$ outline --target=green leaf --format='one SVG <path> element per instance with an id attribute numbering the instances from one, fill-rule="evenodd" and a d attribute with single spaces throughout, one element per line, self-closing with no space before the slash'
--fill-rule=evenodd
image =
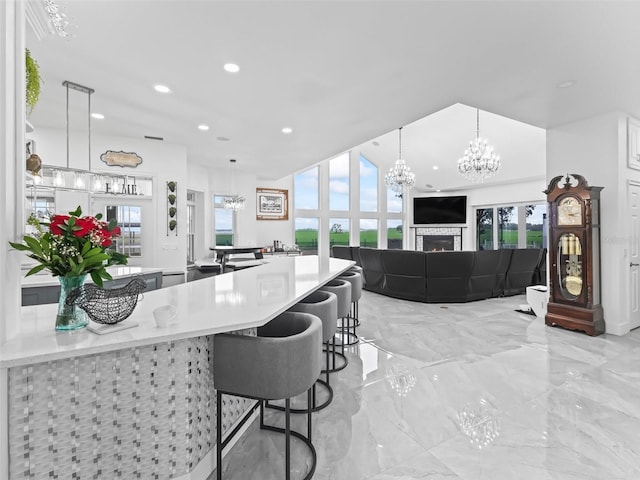
<path id="1" fill-rule="evenodd" d="M 95 217 L 97 220 L 101 220 L 103 216 L 101 213 L 97 213 L 95 216 Z"/>
<path id="2" fill-rule="evenodd" d="M 103 282 L 101 276 L 100 278 L 99 270 L 95 270 L 90 273 L 90 277 L 91 276 L 93 282 L 99 287 L 101 287 L 103 286 Z"/>
<path id="3" fill-rule="evenodd" d="M 104 268 L 100 270 L 99 273 L 101 277 L 107 280 L 112 280 L 112 277 L 108 271 L 107 272 Z"/>
<path id="4" fill-rule="evenodd" d="M 90 251 L 91 247 L 91 242 L 85 242 L 85 243 L 81 251 L 81 255 L 85 255 Z"/>
<path id="5" fill-rule="evenodd" d="M 117 220 L 115 219 L 111 219 L 108 224 L 108 230 L 110 231 L 114 229 L 117 225 Z"/>
<path id="6" fill-rule="evenodd" d="M 83 254 L 85 258 L 89 258 L 100 253 L 103 253 L 102 249 L 98 247 L 94 247 L 87 252 L 83 252 Z M 87 245 L 90 245 L 88 242 Z"/>
<path id="7" fill-rule="evenodd" d="M 80 204 L 76 209 L 75 211 L 69 212 L 69 215 L 72 216 L 80 217 L 82 216 L 82 212 Z"/>
<path id="8" fill-rule="evenodd" d="M 26 273 L 25 277 L 28 276 L 35 274 L 41 271 L 46 268 L 46 265 L 41 264 L 36 266 L 31 269 Z"/>
<path id="9" fill-rule="evenodd" d="M 10 242 L 9 242 L 12 247 L 17 250 L 22 251 L 30 251 L 30 248 L 26 245 L 20 243 Z"/>
<path id="10" fill-rule="evenodd" d="M 34 238 L 29 236 L 25 236 L 23 237 L 25 242 L 28 246 L 30 250 L 39 255 L 43 254 L 42 253 L 42 249 L 39 242 Z"/>

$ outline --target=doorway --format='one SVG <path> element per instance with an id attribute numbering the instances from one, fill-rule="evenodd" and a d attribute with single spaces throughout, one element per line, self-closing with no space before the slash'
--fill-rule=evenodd
<path id="1" fill-rule="evenodd" d="M 628 188 L 629 222 L 630 229 L 629 234 L 629 263 L 630 271 L 629 284 L 630 288 L 629 295 L 629 306 L 630 310 L 629 315 L 630 329 L 640 327 L 640 217 L 640 184 L 629 183 Z"/>

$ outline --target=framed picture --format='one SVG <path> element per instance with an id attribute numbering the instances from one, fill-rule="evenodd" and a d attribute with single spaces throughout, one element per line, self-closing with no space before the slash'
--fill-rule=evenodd
<path id="1" fill-rule="evenodd" d="M 256 216 L 257 220 L 288 220 L 288 191 L 283 189 L 270 189 L 256 188 L 256 204 L 257 212 Z"/>

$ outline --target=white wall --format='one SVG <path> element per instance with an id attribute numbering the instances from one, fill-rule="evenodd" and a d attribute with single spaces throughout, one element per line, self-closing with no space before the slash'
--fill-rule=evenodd
<path id="1" fill-rule="evenodd" d="M 601 193 L 601 257 L 602 303 L 607 332 L 620 335 L 629 332 L 628 320 L 629 304 L 624 288 L 628 280 L 628 241 L 626 197 L 626 178 L 640 179 L 639 173 L 626 168 L 626 118 L 624 114 L 616 112 L 547 130 L 547 180 L 568 173 L 576 173 L 585 177 L 589 185 L 605 187 Z"/>
<path id="2" fill-rule="evenodd" d="M 144 250 L 142 260 L 131 259 L 131 264 L 139 264 L 146 267 L 159 267 L 167 272 L 182 271 L 186 270 L 186 207 L 187 173 L 186 147 L 155 140 L 108 136 L 92 134 L 92 156 L 91 165 L 92 171 L 114 173 L 148 175 L 153 177 L 154 187 L 151 214 L 143 217 L 143 228 L 151 230 L 150 248 Z M 66 167 L 66 132 L 61 129 L 38 128 L 27 137 L 35 140 L 37 151 L 44 164 Z M 108 150 L 135 152 L 144 160 L 137 168 L 110 167 L 100 160 L 100 155 Z M 167 231 L 167 192 L 166 185 L 167 181 L 177 181 L 178 224 L 177 235 Z M 70 168 L 89 169 L 87 145 L 70 143 Z M 86 211 L 84 213 L 99 213 Z"/>
<path id="3" fill-rule="evenodd" d="M 274 240 L 278 240 L 284 244 L 290 246 L 295 243 L 294 238 L 293 192 L 293 176 L 291 175 L 277 181 L 258 181 L 257 188 L 264 188 L 283 189 L 288 191 L 288 199 L 289 203 L 288 208 L 288 220 L 256 220 L 256 239 L 257 245 L 263 246 L 272 245 Z"/>
<path id="4" fill-rule="evenodd" d="M 475 222 L 474 209 L 479 207 L 503 205 L 525 204 L 539 204 L 546 203 L 546 197 L 543 192 L 547 186 L 545 179 L 539 179 L 525 182 L 500 185 L 493 185 L 466 190 L 457 190 L 453 192 L 432 194 L 430 196 L 465 195 L 467 196 L 467 222 L 462 234 L 462 250 L 475 250 Z M 407 224 L 412 225 L 413 214 L 412 209 L 413 201 L 409 201 L 407 207 Z M 411 228 L 409 241 L 410 249 L 415 249 L 415 230 Z M 417 193 L 413 196 L 429 196 L 429 195 Z"/>

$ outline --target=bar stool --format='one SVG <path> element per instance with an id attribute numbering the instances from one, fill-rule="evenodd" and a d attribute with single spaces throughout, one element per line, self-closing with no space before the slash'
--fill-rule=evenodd
<path id="1" fill-rule="evenodd" d="M 315 315 L 321 319 L 323 326 L 323 339 L 326 366 L 322 373 L 325 373 L 325 380 L 319 379 L 315 382 L 321 384 L 329 391 L 329 396 L 327 400 L 320 405 L 316 405 L 315 384 L 313 388 L 313 402 L 312 411 L 316 412 L 324 408 L 330 404 L 333 398 L 333 390 L 330 384 L 329 373 L 336 371 L 336 356 L 343 358 L 343 364 L 340 369 L 345 368 L 348 363 L 346 356 L 342 353 L 336 351 L 335 335 L 337 327 L 336 319 L 338 318 L 338 298 L 334 293 L 326 291 L 319 290 L 314 292 L 290 308 L 289 311 L 303 312 Z M 294 409 L 290 410 L 295 413 L 302 413 L 301 411 Z M 330 367 L 330 353 L 332 357 L 332 363 Z"/>
<path id="2" fill-rule="evenodd" d="M 214 336 L 213 363 L 214 386 L 216 391 L 216 437 L 217 479 L 222 480 L 222 450 L 229 442 L 231 435 L 222 441 L 222 393 L 260 400 L 260 428 L 285 434 L 285 450 L 286 480 L 290 480 L 290 435 L 300 438 L 308 447 L 312 456 L 312 465 L 304 480 L 309 480 L 315 471 L 316 463 L 316 452 L 311 440 L 311 389 L 321 372 L 322 354 L 322 321 L 315 316 L 307 313 L 285 312 L 257 330 L 257 337 L 231 334 L 218 334 Z M 290 429 L 290 399 L 306 391 L 308 398 L 307 425 L 307 437 Z M 285 399 L 285 429 L 264 424 L 263 400 Z"/>
<path id="3" fill-rule="evenodd" d="M 362 276 L 355 271 L 349 270 L 340 275 L 338 278 L 347 281 L 351 283 L 351 303 L 349 316 L 347 319 L 347 335 L 349 339 L 347 345 L 351 345 L 357 343 L 359 340 L 356 332 L 356 328 L 359 324 L 358 311 L 358 302 L 361 297 L 363 285 L 362 284 Z"/>
<path id="4" fill-rule="evenodd" d="M 337 278 L 328 282 L 318 290 L 335 293 L 338 298 L 338 306 L 337 319 L 340 319 L 341 334 L 341 353 L 344 354 L 344 346 L 350 344 L 345 339 L 345 330 L 343 329 L 345 318 L 348 319 L 351 308 L 351 283 L 342 279 Z M 342 370 L 346 365 L 340 367 L 334 368 L 331 372 Z"/>

